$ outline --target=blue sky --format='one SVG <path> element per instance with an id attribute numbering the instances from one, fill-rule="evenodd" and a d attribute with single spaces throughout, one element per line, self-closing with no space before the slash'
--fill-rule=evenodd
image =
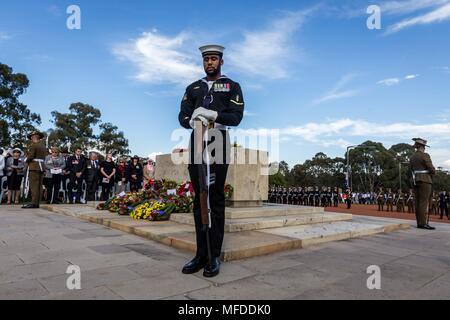
<path id="1" fill-rule="evenodd" d="M 347 146 L 361 143 L 368 139 L 384 142 L 386 146 L 402 142 L 410 143 L 413 137 L 420 136 L 428 140 L 432 147 L 429 151 L 436 165 L 450 167 L 450 0 L 360 1 L 231 1 L 200 4 L 193 1 L 48 1 L 0 1 L 0 61 L 29 76 L 31 85 L 22 100 L 43 117 L 42 129 L 49 129 L 51 110 L 66 112 L 70 103 L 80 101 L 100 108 L 104 122 L 112 122 L 125 132 L 133 153 L 147 155 L 156 152 L 169 153 L 177 144 L 171 140 L 172 131 L 179 128 L 177 117 L 180 103 L 186 85 L 202 76 L 201 61 L 198 47 L 206 43 L 220 43 L 226 47 L 224 73 L 241 84 L 246 102 L 246 114 L 240 128 L 245 130 L 278 129 L 280 134 L 279 158 L 293 164 L 304 161 L 321 150 L 331 156 L 342 156 Z M 381 7 L 381 30 L 368 30 L 366 9 L 372 3 Z M 66 8 L 73 3 L 81 8 L 81 30 L 68 30 Z"/>

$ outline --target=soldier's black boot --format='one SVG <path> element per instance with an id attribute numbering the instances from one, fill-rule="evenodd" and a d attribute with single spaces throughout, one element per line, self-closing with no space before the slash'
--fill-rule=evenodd
<path id="1" fill-rule="evenodd" d="M 432 227 L 427 224 L 426 224 L 422 226 L 418 226 L 419 229 L 431 230 L 435 230 L 437 228 L 433 227 Z"/>
<path id="2" fill-rule="evenodd" d="M 206 266 L 208 258 L 206 257 L 200 257 L 196 256 L 196 257 L 185 265 L 184 266 L 182 270 L 182 273 L 185 274 L 191 274 L 195 273 L 199 271 Z"/>
<path id="3" fill-rule="evenodd" d="M 220 270 L 220 260 L 217 256 L 216 258 L 212 258 L 212 259 L 211 263 L 207 263 L 207 264 L 204 269 L 203 276 L 206 277 L 214 277 L 218 275 Z"/>
<path id="4" fill-rule="evenodd" d="M 22 206 L 22 209 L 32 209 L 39 208 L 39 205 L 31 204 L 26 205 Z"/>

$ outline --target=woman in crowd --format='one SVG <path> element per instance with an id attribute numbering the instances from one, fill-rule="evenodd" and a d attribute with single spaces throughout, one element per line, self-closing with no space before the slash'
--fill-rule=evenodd
<path id="1" fill-rule="evenodd" d="M 5 162 L 5 159 L 3 155 L 4 151 L 1 147 L 0 150 L 0 182 L 3 177 L 4 175 Z M 1 185 L 0 187 L 1 189 Z"/>
<path id="2" fill-rule="evenodd" d="M 3 185 L 3 181 L 5 165 L 5 159 L 3 155 L 4 151 L 1 147 L 0 149 L 0 204 L 2 203 L 3 199 L 3 192 L 2 192 L 4 187 Z"/>
<path id="3" fill-rule="evenodd" d="M 101 177 L 102 193 L 101 197 L 102 201 L 106 201 L 109 199 L 111 191 L 114 185 L 114 179 L 116 172 L 116 167 L 113 161 L 113 157 L 112 153 L 108 152 L 106 156 L 106 160 L 101 163 L 100 168 Z"/>
<path id="4" fill-rule="evenodd" d="M 115 177 L 117 185 L 116 189 L 116 193 L 121 193 L 126 191 L 127 179 L 127 171 L 126 162 L 124 158 L 120 158 L 119 162 L 116 169 L 116 177 Z"/>
<path id="5" fill-rule="evenodd" d="M 130 191 L 135 192 L 139 191 L 142 187 L 143 175 L 143 170 L 142 166 L 139 162 L 139 158 L 138 156 L 134 156 L 131 160 L 131 161 L 128 167 L 128 171 L 127 176 L 130 183 Z"/>
<path id="6" fill-rule="evenodd" d="M 7 159 L 6 164 L 6 169 L 8 189 L 8 197 L 7 204 L 11 204 L 13 197 L 13 193 L 15 193 L 14 197 L 15 201 L 14 200 L 15 204 L 19 204 L 20 194 L 20 189 L 24 173 L 25 163 L 23 157 L 23 152 L 17 148 L 12 151 L 13 156 Z"/>
<path id="7" fill-rule="evenodd" d="M 47 203 L 60 204 L 59 194 L 59 190 L 61 189 L 64 172 L 66 165 L 65 159 L 61 156 L 58 148 L 54 147 L 50 149 L 52 153 L 45 158 L 45 167 L 46 171 L 45 175 L 47 192 Z"/>
<path id="8" fill-rule="evenodd" d="M 155 172 L 154 163 L 150 158 L 147 163 L 144 163 L 144 165 L 143 174 L 145 183 L 146 183 L 150 180 L 155 179 Z"/>

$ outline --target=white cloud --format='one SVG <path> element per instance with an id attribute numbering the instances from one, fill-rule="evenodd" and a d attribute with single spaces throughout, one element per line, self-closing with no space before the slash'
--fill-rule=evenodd
<path id="1" fill-rule="evenodd" d="M 450 121 L 450 109 L 445 109 L 441 111 L 433 116 L 431 117 L 437 120 L 445 122 Z"/>
<path id="2" fill-rule="evenodd" d="M 388 27 L 388 28 L 385 34 L 391 34 L 412 26 L 419 25 L 428 24 L 445 21 L 450 19 L 450 3 L 448 3 L 432 11 L 425 14 L 420 15 L 413 18 L 408 18 L 403 20 Z"/>
<path id="3" fill-rule="evenodd" d="M 311 122 L 299 126 L 284 128 L 274 129 L 262 128 L 255 130 L 242 130 L 242 134 L 247 136 L 270 137 L 279 137 L 279 142 L 294 141 L 298 143 L 304 142 L 321 146 L 325 148 L 336 147 L 343 149 L 350 145 L 361 143 L 366 140 L 371 140 L 383 143 L 388 149 L 392 144 L 403 143 L 408 143 L 413 144 L 412 138 L 417 137 L 421 137 L 427 139 L 428 143 L 431 147 L 428 151 L 431 155 L 435 166 L 445 166 L 450 167 L 450 149 L 446 147 L 450 144 L 450 122 L 442 123 L 436 123 L 420 124 L 404 122 L 386 124 L 357 119 L 342 118 L 344 119 L 329 120 L 324 122 Z"/>
<path id="4" fill-rule="evenodd" d="M 321 97 L 311 102 L 315 105 L 330 101 L 335 100 L 346 98 L 354 96 L 358 94 L 358 90 L 345 90 L 341 91 L 342 86 L 343 87 L 355 77 L 355 75 L 353 74 L 350 74 L 343 76 L 339 81 L 331 90 L 327 92 Z"/>
<path id="5" fill-rule="evenodd" d="M 387 86 L 391 86 L 396 85 L 400 83 L 400 79 L 398 78 L 388 78 L 390 79 L 386 79 L 376 82 L 379 84 L 385 85 Z"/>
<path id="6" fill-rule="evenodd" d="M 154 29 L 150 32 L 144 32 L 139 38 L 130 40 L 128 43 L 116 45 L 113 49 L 113 53 L 121 60 L 133 63 L 137 67 L 137 72 L 134 76 L 135 79 L 142 82 L 153 84 L 161 84 L 168 83 L 186 85 L 200 78 L 203 74 L 203 70 L 199 63 L 200 59 L 199 56 L 188 54 L 188 52 L 197 53 L 192 43 L 192 38 L 190 34 L 183 32 L 173 37 L 161 35 Z"/>
<path id="7" fill-rule="evenodd" d="M 245 110 L 244 111 L 244 116 L 247 117 L 252 117 L 257 115 L 256 113 Z"/>
<path id="8" fill-rule="evenodd" d="M 404 80 L 412 80 L 417 78 L 420 76 L 417 74 L 409 74 L 411 75 L 407 75 L 402 79 L 397 77 L 393 78 L 384 79 L 377 82 L 377 84 L 388 86 L 392 86 L 397 85 Z"/>
<path id="9" fill-rule="evenodd" d="M 449 169 L 450 169 L 450 160 L 447 160 L 443 162 L 444 166 Z"/>
<path id="10" fill-rule="evenodd" d="M 35 54 L 30 54 L 30 55 L 23 58 L 25 60 L 33 61 L 43 63 L 48 62 L 53 60 L 53 57 L 47 54 L 44 54 L 39 53 Z"/>
<path id="11" fill-rule="evenodd" d="M 405 1 L 387 1 L 381 4 L 381 9 L 382 13 L 393 14 L 406 14 L 414 12 L 420 10 L 429 8 L 434 7 L 445 4 L 449 2 L 449 0 L 409 0 Z"/>
<path id="12" fill-rule="evenodd" d="M 154 153 L 150 153 L 148 156 L 148 158 L 154 160 L 152 161 L 156 161 L 156 156 L 163 155 L 163 153 L 161 152 L 152 152 Z"/>
<path id="13" fill-rule="evenodd" d="M 293 38 L 295 34 L 307 17 L 315 8 L 304 11 L 285 13 L 284 17 L 274 21 L 265 29 L 253 31 L 244 31 L 244 40 L 233 43 L 230 47 L 230 51 L 227 58 L 233 68 L 251 76 L 257 76 L 269 79 L 278 79 L 287 77 L 290 73 L 290 66 L 299 56 L 299 51 L 294 44 Z"/>
<path id="14" fill-rule="evenodd" d="M 411 80 L 416 78 L 420 76 L 417 74 L 411 74 L 413 75 L 409 75 L 405 76 L 405 80 Z"/>
<path id="15" fill-rule="evenodd" d="M 7 40 L 11 39 L 12 37 L 11 35 L 6 32 L 4 32 L 0 31 L 0 41 Z"/>

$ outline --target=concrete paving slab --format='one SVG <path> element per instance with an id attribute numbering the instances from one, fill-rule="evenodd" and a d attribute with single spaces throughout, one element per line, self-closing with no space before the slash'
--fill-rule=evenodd
<path id="1" fill-rule="evenodd" d="M 191 291 L 209 287 L 211 285 L 208 281 L 200 279 L 191 275 L 184 275 L 179 272 L 169 272 L 157 278 L 143 278 L 136 280 L 129 281 L 116 285 L 107 285 L 111 290 L 125 299 L 135 299 L 139 300 L 146 299 L 161 299 L 163 298 L 181 294 Z"/>
<path id="2" fill-rule="evenodd" d="M 11 283 L 0 284 L 0 300 L 25 300 L 36 299 L 43 296 L 47 295 L 48 291 L 43 287 L 41 285 L 37 280 L 22 280 L 24 281 L 19 281 Z"/>

